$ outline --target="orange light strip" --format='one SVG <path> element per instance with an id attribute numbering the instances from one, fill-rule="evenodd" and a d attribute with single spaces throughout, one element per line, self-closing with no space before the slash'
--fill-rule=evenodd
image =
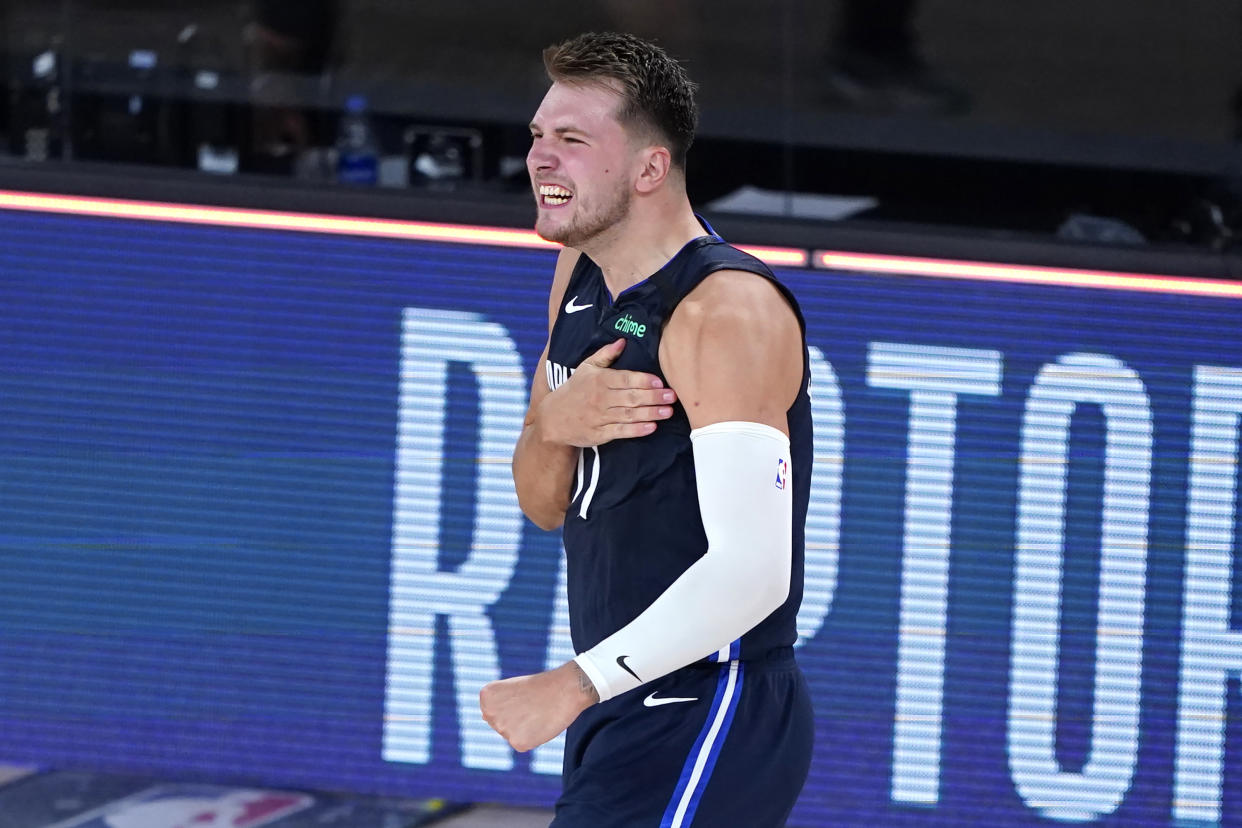
<path id="1" fill-rule="evenodd" d="M 169 203 L 32 193 L 0 190 L 0 208 L 29 211 L 221 226 L 238 227 L 480 245 L 544 249 L 559 249 L 560 245 L 542 239 L 532 231 L 491 227 L 232 208 L 173 204 Z M 746 251 L 771 265 L 806 267 L 810 260 L 808 251 L 794 248 L 744 247 Z"/>
<path id="2" fill-rule="evenodd" d="M 768 247 L 735 245 L 741 250 L 772 266 L 807 267 L 810 261 L 810 255 L 807 250 L 796 248 Z"/>
<path id="3" fill-rule="evenodd" d="M 1242 283 L 1229 281 L 1155 275 L 998 264 L 815 250 L 813 256 L 814 265 L 820 268 L 892 275 L 915 275 L 958 279 L 1053 285 L 1090 288 L 1186 294 L 1230 298 L 1242 298 Z"/>
<path id="4" fill-rule="evenodd" d="M 352 235 L 515 247 L 556 249 L 560 246 L 542 239 L 532 231 L 499 228 L 259 210 L 171 204 L 167 203 L 0 191 L 0 208 L 32 211 L 209 225 L 297 231 L 327 234 Z"/>

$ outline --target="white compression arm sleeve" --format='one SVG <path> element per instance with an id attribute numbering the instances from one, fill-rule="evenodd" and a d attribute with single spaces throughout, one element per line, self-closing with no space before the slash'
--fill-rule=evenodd
<path id="1" fill-rule="evenodd" d="M 789 593 L 792 564 L 792 488 L 788 438 L 776 428 L 753 422 L 722 422 L 691 431 L 700 511 L 709 549 L 634 620 L 596 646 L 574 658 L 604 701 L 662 676 L 725 647 L 758 624 L 784 602 Z"/>

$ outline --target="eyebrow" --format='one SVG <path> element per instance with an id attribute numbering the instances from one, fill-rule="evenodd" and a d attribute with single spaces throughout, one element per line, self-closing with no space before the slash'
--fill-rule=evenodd
<path id="1" fill-rule="evenodd" d="M 590 133 L 580 128 L 573 126 L 561 126 L 549 131 L 559 136 L 562 136 L 568 133 L 574 133 L 586 137 L 590 137 Z M 529 129 L 533 131 L 540 128 L 533 120 L 529 125 Z"/>

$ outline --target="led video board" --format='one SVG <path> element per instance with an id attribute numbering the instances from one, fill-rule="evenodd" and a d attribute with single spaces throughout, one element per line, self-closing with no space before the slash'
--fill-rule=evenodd
<path id="1" fill-rule="evenodd" d="M 178 213 L 154 207 L 101 215 L 0 210 L 0 761 L 135 771 L 165 776 L 531 804 L 550 804 L 558 787 L 560 741 L 518 756 L 477 717 L 477 690 L 489 680 L 558 664 L 570 656 L 560 540 L 521 518 L 507 465 L 546 333 L 546 294 L 555 253 L 508 235 L 401 236 L 370 226 L 239 225 L 224 212 Z M 800 299 L 808 321 L 816 442 L 799 655 L 816 701 L 816 756 L 792 825 L 1214 825 L 1242 819 L 1242 625 L 1237 568 L 1239 419 L 1242 415 L 1242 290 L 1231 284 L 1011 268 L 949 269 L 909 260 L 824 258 L 832 268 L 776 268 Z"/>

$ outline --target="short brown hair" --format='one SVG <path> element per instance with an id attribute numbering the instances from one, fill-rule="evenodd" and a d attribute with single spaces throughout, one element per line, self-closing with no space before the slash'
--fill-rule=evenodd
<path id="1" fill-rule="evenodd" d="M 631 35 L 611 33 L 587 33 L 544 49 L 543 58 L 548 77 L 554 82 L 583 83 L 613 81 L 619 84 L 624 101 L 617 117 L 624 125 L 654 132 L 667 143 L 673 164 L 684 171 L 687 152 L 693 141 L 698 119 L 698 111 L 695 96 L 697 85 L 690 80 L 682 66 L 659 46 Z"/>

